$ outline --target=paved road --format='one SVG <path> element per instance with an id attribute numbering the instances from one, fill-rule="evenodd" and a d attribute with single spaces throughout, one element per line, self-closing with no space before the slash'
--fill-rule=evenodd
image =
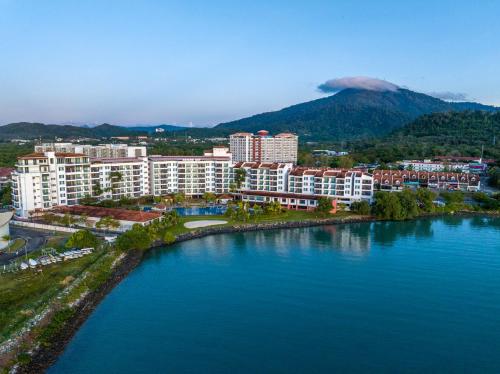
<path id="1" fill-rule="evenodd" d="M 17 226 L 11 225 L 10 228 L 10 232 L 12 239 L 18 238 L 22 238 L 26 240 L 25 248 L 23 248 L 17 253 L 4 253 L 0 254 L 0 265 L 8 264 L 12 259 L 23 256 L 27 253 L 33 252 L 43 246 L 46 242 L 48 237 L 49 237 L 53 234 L 51 232 L 35 230 Z"/>

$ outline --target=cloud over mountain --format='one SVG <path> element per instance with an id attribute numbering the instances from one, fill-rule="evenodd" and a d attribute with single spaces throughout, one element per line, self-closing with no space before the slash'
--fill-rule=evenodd
<path id="1" fill-rule="evenodd" d="M 468 99 L 468 95 L 464 93 L 454 92 L 445 91 L 443 92 L 430 92 L 429 95 L 443 100 L 450 101 L 465 101 Z"/>
<path id="2" fill-rule="evenodd" d="M 375 78 L 360 76 L 355 77 L 349 77 L 337 78 L 329 80 L 321 84 L 317 87 L 319 91 L 326 93 L 332 93 L 340 91 L 344 89 L 351 88 L 362 89 L 374 91 L 396 91 L 399 87 L 393 83 L 383 80 Z"/>

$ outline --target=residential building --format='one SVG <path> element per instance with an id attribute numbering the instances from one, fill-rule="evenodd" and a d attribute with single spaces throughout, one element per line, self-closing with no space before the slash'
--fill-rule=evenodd
<path id="1" fill-rule="evenodd" d="M 378 190 L 393 191 L 399 191 L 406 187 L 419 187 L 443 190 L 480 191 L 480 177 L 474 174 L 467 173 L 445 172 L 436 172 L 397 170 L 375 170 L 373 175 L 375 188 Z"/>
<path id="2" fill-rule="evenodd" d="M 63 143 L 45 143 L 40 145 L 35 145 L 35 152 L 45 152 L 50 151 L 68 153 L 82 153 L 92 158 L 112 158 L 135 157 L 145 157 L 147 154 L 145 146 L 130 146 L 126 144 L 105 144 L 93 145 L 85 144 Z"/>
<path id="3" fill-rule="evenodd" d="M 1 190 L 7 186 L 11 181 L 11 176 L 12 172 L 16 169 L 13 168 L 7 167 L 0 167 L 0 190 Z"/>
<path id="4" fill-rule="evenodd" d="M 317 168 L 298 167 L 292 168 L 290 164 L 259 164 L 243 163 L 235 165 L 235 168 L 243 168 L 247 171 L 245 181 L 238 192 L 238 196 L 244 201 L 253 202 L 268 202 L 277 201 L 288 208 L 293 209 L 313 209 L 317 206 L 317 202 L 321 197 L 326 197 L 349 206 L 352 202 L 364 200 L 371 202 L 373 195 L 373 178 L 370 174 L 356 170 L 348 170 Z M 285 181 L 281 182 L 284 176 Z"/>
<path id="5" fill-rule="evenodd" d="M 262 130 L 256 134 L 241 132 L 230 135 L 230 150 L 233 155 L 234 162 L 260 162 L 297 163 L 298 136 L 290 133 L 282 133 L 274 136 L 270 136 L 268 131 Z"/>
<path id="6" fill-rule="evenodd" d="M 277 163 L 245 162 L 241 162 L 234 165 L 235 173 L 237 169 L 245 170 L 245 178 L 241 183 L 239 189 L 244 190 L 264 191 L 281 192 L 287 192 L 288 175 L 293 167 L 293 163 Z"/>
<path id="7" fill-rule="evenodd" d="M 51 208 L 58 205 L 77 205 L 79 199 L 91 193 L 90 180 L 90 161 L 87 155 L 79 153 L 64 153 L 51 151 L 42 153 L 34 153 L 18 158 L 15 170 L 12 174 L 12 192 L 13 206 L 16 210 L 16 215 L 26 217 L 32 211 Z"/>
<path id="8" fill-rule="evenodd" d="M 405 160 L 399 163 L 405 170 L 411 170 L 419 172 L 421 171 L 434 172 L 442 172 L 444 171 L 469 173 L 469 162 L 446 162 L 426 160 Z"/>
<path id="9" fill-rule="evenodd" d="M 233 180 L 232 173 L 232 157 L 227 148 L 223 147 L 216 147 L 211 151 L 205 152 L 203 156 L 149 156 L 150 185 L 150 193 L 154 195 L 166 195 L 172 193 L 182 192 L 189 196 L 201 196 L 206 192 L 210 192 L 220 194 L 229 192 Z"/>
<path id="10" fill-rule="evenodd" d="M 121 158 L 99 158 L 97 159 L 91 158 L 91 177 L 92 195 L 104 199 L 110 199 L 117 200 L 124 197 L 135 198 L 149 194 L 149 162 L 147 157 L 125 157 Z"/>

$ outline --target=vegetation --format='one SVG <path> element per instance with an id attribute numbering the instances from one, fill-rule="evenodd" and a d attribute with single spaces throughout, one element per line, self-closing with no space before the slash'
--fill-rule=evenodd
<path id="1" fill-rule="evenodd" d="M 204 199 L 206 203 L 211 203 L 216 201 L 217 197 L 214 193 L 210 192 L 205 192 L 203 195 L 203 201 Z"/>
<path id="2" fill-rule="evenodd" d="M 316 212 L 323 214 L 327 214 L 333 209 L 332 204 L 332 200 L 328 198 L 324 197 L 322 197 L 318 200 L 318 204 L 316 208 Z"/>
<path id="3" fill-rule="evenodd" d="M 428 208 L 427 201 L 421 201 L 417 192 L 409 189 L 406 189 L 398 193 L 384 192 L 377 192 L 375 195 L 375 202 L 372 211 L 374 215 L 381 219 L 396 220 L 402 220 L 414 218 L 421 213 L 426 212 Z M 427 198 L 430 196 L 420 193 L 420 196 Z"/>
<path id="4" fill-rule="evenodd" d="M 382 92 L 352 89 L 346 89 L 334 95 L 312 101 L 291 106 L 278 111 L 265 113 L 216 126 L 212 131 L 204 129 L 205 133 L 218 133 L 222 134 L 237 131 L 246 131 L 255 132 L 264 128 L 274 133 L 283 132 L 293 132 L 308 140 L 341 139 L 363 138 L 384 136 L 393 130 L 401 127 L 421 115 L 438 112 L 460 111 L 467 110 L 481 110 L 494 111 L 493 107 L 472 103 L 451 103 L 423 94 L 403 89 Z"/>
<path id="5" fill-rule="evenodd" d="M 246 172 L 245 169 L 239 168 L 240 169 L 235 169 L 234 174 L 235 172 L 234 181 L 235 179 L 236 188 L 239 189 L 240 189 L 242 184 L 245 180 L 246 176 Z"/>
<path id="6" fill-rule="evenodd" d="M 115 136 L 133 136 L 147 134 L 143 131 L 136 131 L 123 127 L 106 124 L 103 124 L 92 128 L 88 128 L 68 125 L 47 125 L 40 123 L 19 122 L 0 126 L 0 139 L 7 140 L 19 138 L 22 139 L 48 139 L 52 140 L 57 137 L 62 138 L 78 137 L 93 138 L 103 138 Z"/>
<path id="7" fill-rule="evenodd" d="M 484 145 L 484 157 L 489 158 L 500 159 L 500 142 L 493 143 L 493 136 L 500 137 L 500 113 L 477 112 L 456 112 L 431 114 L 420 117 L 413 122 L 393 132 L 383 139 L 361 140 L 351 143 L 350 147 L 353 151 L 353 156 L 357 162 L 392 162 L 403 159 L 421 159 L 438 155 L 472 156 L 479 157 Z M 498 182 L 499 178 L 495 171 L 494 181 Z"/>
<path id="8" fill-rule="evenodd" d="M 12 188 L 10 182 L 9 184 L 1 190 L 0 191 L 0 207 L 3 206 L 8 206 L 12 205 L 12 197 L 11 192 L 12 194 Z"/>
<path id="9" fill-rule="evenodd" d="M 81 248 L 96 248 L 99 242 L 96 236 L 88 230 L 79 230 L 71 235 L 66 243 L 66 248 L 74 248 L 72 247 Z"/>
<path id="10" fill-rule="evenodd" d="M 122 251 L 135 250 L 145 250 L 151 246 L 152 240 L 147 228 L 143 226 L 138 224 L 134 224 L 131 230 L 126 231 L 119 236 L 118 237 L 115 244 L 116 248 Z"/>
<path id="11" fill-rule="evenodd" d="M 0 167 L 13 167 L 16 163 L 18 157 L 28 154 L 33 152 L 33 144 L 24 144 L 4 143 L 0 143 Z M 0 134 L 0 139 L 4 138 Z M 1 128 L 5 126 L 0 127 Z"/>
<path id="12" fill-rule="evenodd" d="M 361 215 L 370 215 L 371 211 L 371 209 L 370 205 L 367 201 L 363 200 L 361 201 L 357 201 L 352 203 L 350 209 L 351 211 Z"/>
<path id="13" fill-rule="evenodd" d="M 120 226 L 120 222 L 117 220 L 109 216 L 105 216 L 100 219 L 100 220 L 96 222 L 95 227 L 98 229 L 104 229 L 108 230 L 113 229 L 118 229 Z"/>

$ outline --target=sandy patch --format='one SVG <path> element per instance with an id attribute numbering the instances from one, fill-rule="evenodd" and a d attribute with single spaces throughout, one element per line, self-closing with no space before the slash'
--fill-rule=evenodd
<path id="1" fill-rule="evenodd" d="M 221 220 L 197 220 L 199 221 L 194 221 L 186 222 L 184 225 L 185 227 L 190 229 L 206 227 L 216 225 L 222 225 L 227 223 L 227 221 Z"/>

